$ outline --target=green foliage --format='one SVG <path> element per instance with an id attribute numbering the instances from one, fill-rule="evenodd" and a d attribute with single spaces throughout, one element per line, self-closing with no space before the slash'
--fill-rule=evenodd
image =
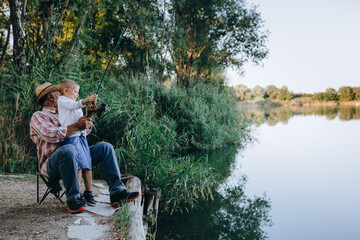
<path id="1" fill-rule="evenodd" d="M 325 90 L 327 91 L 325 92 L 323 92 L 315 93 L 312 98 L 315 100 L 320 101 L 335 101 L 339 100 L 339 97 L 335 89 L 331 88 L 329 88 Z"/>
<path id="2" fill-rule="evenodd" d="M 292 99 L 292 94 L 289 92 L 287 87 L 285 86 L 284 86 L 278 90 L 278 94 L 276 99 L 279 100 L 283 100 L 281 101 L 288 100 Z"/>
<path id="3" fill-rule="evenodd" d="M 263 100 L 265 96 L 265 89 L 258 85 L 256 85 L 253 89 L 255 98 L 259 100 Z"/>
<path id="4" fill-rule="evenodd" d="M 326 89 L 326 92 L 319 92 L 314 94 L 313 97 L 314 100 L 323 101 L 345 101 L 360 100 L 360 89 L 359 87 L 355 87 L 343 86 L 342 88 L 341 86 L 337 92 L 335 89 L 331 88 Z"/>
<path id="5" fill-rule="evenodd" d="M 161 161 L 159 165 L 154 168 L 153 175 L 153 187 L 157 186 L 162 189 L 162 196 L 164 200 L 162 204 L 163 208 L 162 209 L 171 213 L 184 210 L 188 211 L 196 206 L 199 199 L 206 200 L 214 199 L 212 193 L 217 184 L 216 179 L 218 178 L 214 174 L 212 168 L 202 159 L 195 160 L 193 157 L 186 157 Z"/>
<path id="6" fill-rule="evenodd" d="M 273 100 L 277 99 L 278 93 L 278 89 L 277 87 L 273 85 L 270 85 L 266 87 L 266 95 L 272 100 Z"/>
<path id="7" fill-rule="evenodd" d="M 243 84 L 239 84 L 234 87 L 236 95 L 237 98 L 241 100 L 247 101 L 251 100 L 254 94 L 252 89 L 248 88 Z"/>
<path id="8" fill-rule="evenodd" d="M 339 96 L 339 100 L 342 101 L 350 101 L 354 99 L 353 92 L 352 88 L 347 86 L 342 86 L 344 87 L 340 87 L 338 91 Z"/>
<path id="9" fill-rule="evenodd" d="M 220 67 L 224 68 L 231 65 L 241 69 L 243 62 L 252 61 L 257 63 L 267 56 L 267 50 L 264 46 L 267 38 L 268 33 L 262 29 L 263 23 L 255 7 L 247 7 L 246 2 L 242 0 L 193 1 L 187 0 L 176 1 L 171 1 L 171 7 L 169 13 L 173 25 L 170 25 L 170 53 L 172 58 L 178 81 L 185 86 L 192 80 L 202 80 L 207 78 L 213 74 L 213 71 Z"/>
<path id="10" fill-rule="evenodd" d="M 188 150 L 199 150 L 218 149 L 230 144 L 239 144 L 241 140 L 245 141 L 249 136 L 248 121 L 240 122 L 239 116 L 236 112 L 234 106 L 235 96 L 231 96 L 227 89 L 220 91 L 217 87 L 199 84 L 187 89 L 175 87 L 165 88 L 162 84 L 142 78 L 128 80 L 120 79 L 121 85 L 117 82 L 106 82 L 105 94 L 100 95 L 101 99 L 110 105 L 111 109 L 96 121 L 94 135 L 88 142 L 95 142 L 101 139 L 106 140 L 114 144 L 122 169 L 141 178 L 144 184 L 153 187 L 160 187 L 163 192 L 164 204 L 163 208 L 172 211 L 191 208 L 196 205 L 196 201 L 203 198 L 207 199 L 211 198 L 211 191 L 215 186 L 216 176 L 211 168 L 202 157 L 186 155 Z"/>
<path id="11" fill-rule="evenodd" d="M 122 204 L 112 216 L 113 219 L 115 223 L 116 233 L 116 238 L 119 239 L 127 239 L 128 234 L 128 230 L 130 222 L 132 218 L 135 214 L 134 212 L 131 212 L 128 204 Z"/>

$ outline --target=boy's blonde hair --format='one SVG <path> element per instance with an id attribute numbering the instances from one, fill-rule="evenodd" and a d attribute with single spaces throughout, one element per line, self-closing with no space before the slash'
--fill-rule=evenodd
<path id="1" fill-rule="evenodd" d="M 67 88 L 71 88 L 75 86 L 79 86 L 79 84 L 75 81 L 68 79 L 64 79 L 60 85 L 60 93 L 62 94 L 64 93 L 64 89 Z"/>

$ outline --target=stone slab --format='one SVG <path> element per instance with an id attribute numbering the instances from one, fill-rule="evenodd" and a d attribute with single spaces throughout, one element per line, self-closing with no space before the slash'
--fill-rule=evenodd
<path id="1" fill-rule="evenodd" d="M 94 185 L 101 188 L 105 188 L 105 186 L 103 184 L 99 183 L 93 183 L 93 185 Z"/>
<path id="2" fill-rule="evenodd" d="M 76 225 L 74 226 L 70 226 L 69 225 L 67 234 L 69 238 L 73 238 L 83 240 L 89 240 L 101 238 L 101 236 L 103 236 L 105 231 L 108 229 L 108 226 L 104 225 Z"/>
<path id="3" fill-rule="evenodd" d="M 95 200 L 98 202 L 106 203 L 110 203 L 110 197 L 109 195 L 105 195 L 101 194 L 97 196 L 95 196 Z"/>
<path id="4" fill-rule="evenodd" d="M 90 212 L 104 216 L 110 216 L 115 212 L 115 208 L 112 207 L 108 204 L 101 203 L 97 203 L 96 206 L 92 207 L 90 206 L 86 206 L 86 210 L 89 212 Z"/>
<path id="5" fill-rule="evenodd" d="M 99 189 L 99 190 L 102 194 L 109 195 L 110 195 L 109 190 L 107 189 Z"/>

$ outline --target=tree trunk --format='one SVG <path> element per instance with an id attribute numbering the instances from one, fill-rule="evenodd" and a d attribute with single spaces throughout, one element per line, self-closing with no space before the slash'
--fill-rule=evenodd
<path id="1" fill-rule="evenodd" d="M 9 42 L 10 37 L 11 25 L 10 21 L 9 20 L 8 27 L 8 32 L 5 44 L 3 48 L 1 59 L 1 69 L 4 66 L 6 54 L 7 49 Z"/>
<path id="2" fill-rule="evenodd" d="M 165 56 L 163 54 L 164 37 L 165 25 L 165 13 L 166 9 L 165 0 L 164 0 L 163 5 L 164 8 L 163 9 L 164 13 L 163 11 L 162 21 L 163 27 L 164 28 L 161 39 L 160 54 L 161 59 L 160 76 L 160 81 L 163 82 L 164 80 L 164 74 Z"/>
<path id="3" fill-rule="evenodd" d="M 63 8 L 60 16 L 59 23 L 61 23 L 65 15 L 66 9 L 68 5 L 69 1 L 70 0 L 65 0 L 63 4 Z"/>
<path id="4" fill-rule="evenodd" d="M 23 73 L 25 72 L 27 60 L 26 59 L 25 46 L 25 42 L 24 35 L 25 37 L 24 27 L 24 23 L 22 19 L 21 2 L 18 0 L 9 0 L 10 6 L 10 21 L 12 25 L 13 31 L 13 52 L 14 62 L 15 64 L 21 71 Z"/>
<path id="5" fill-rule="evenodd" d="M 147 74 L 149 80 L 150 78 L 150 72 L 149 57 L 149 45 L 150 44 L 146 43 L 146 56 L 147 70 Z"/>
<path id="6" fill-rule="evenodd" d="M 52 38 L 53 40 L 52 34 L 53 36 L 53 29 L 52 31 L 53 26 L 52 22 L 54 5 L 54 1 L 50 1 L 42 0 L 40 3 L 40 9 L 43 9 L 43 11 L 41 15 L 42 24 L 43 28 L 43 34 L 45 46 L 45 50 L 46 49 L 51 46 L 52 46 L 53 43 Z"/>

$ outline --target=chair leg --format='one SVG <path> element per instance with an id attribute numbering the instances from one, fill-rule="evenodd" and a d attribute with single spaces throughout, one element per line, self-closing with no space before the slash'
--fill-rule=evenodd
<path id="1" fill-rule="evenodd" d="M 51 190 L 47 189 L 41 200 L 39 204 L 41 205 L 44 200 L 45 200 L 48 195 L 49 195 L 50 191 Z"/>
<path id="2" fill-rule="evenodd" d="M 42 198 L 40 202 L 40 203 L 39 202 L 39 199 L 38 201 L 39 205 L 40 204 L 42 204 L 42 203 L 51 192 L 51 187 L 48 180 L 43 176 L 39 174 L 38 177 L 40 176 L 45 184 L 46 184 L 47 188 L 47 189 Z M 66 190 L 60 195 L 60 191 L 59 193 L 51 193 L 64 205 L 65 205 L 64 201 L 61 199 L 64 194 L 65 194 Z M 38 188 L 38 195 L 39 193 L 39 186 Z"/>
<path id="3" fill-rule="evenodd" d="M 35 174 L 37 175 L 37 202 L 39 205 L 39 174 Z"/>

